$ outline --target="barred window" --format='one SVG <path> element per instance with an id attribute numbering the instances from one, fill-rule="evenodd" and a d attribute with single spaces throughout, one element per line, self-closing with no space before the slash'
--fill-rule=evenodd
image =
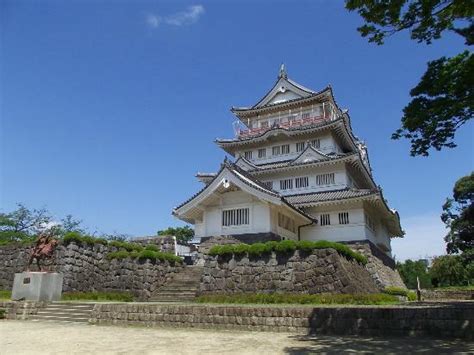
<path id="1" fill-rule="evenodd" d="M 310 118 L 310 113 L 308 112 L 304 113 L 302 113 L 301 117 L 302 119 L 306 119 Z"/>
<path id="2" fill-rule="evenodd" d="M 329 225 L 331 224 L 330 219 L 330 214 L 321 214 L 320 217 L 320 225 L 323 226 Z"/>
<path id="3" fill-rule="evenodd" d="M 309 178 L 307 177 L 297 177 L 299 178 L 295 178 L 295 187 L 297 188 L 301 188 L 308 187 L 309 185 Z"/>
<path id="4" fill-rule="evenodd" d="M 280 146 L 276 146 L 272 147 L 272 155 L 280 155 L 281 153 Z"/>
<path id="5" fill-rule="evenodd" d="M 320 139 L 315 139 L 311 141 L 311 146 L 315 148 L 320 148 Z"/>
<path id="6" fill-rule="evenodd" d="M 296 144 L 296 152 L 300 152 L 304 150 L 305 148 L 305 142 L 299 142 L 297 143 Z"/>
<path id="7" fill-rule="evenodd" d="M 266 149 L 264 148 L 260 149 L 258 149 L 258 158 L 265 158 L 266 156 Z"/>
<path id="8" fill-rule="evenodd" d="M 283 179 L 285 180 L 280 180 L 280 189 L 283 190 L 293 189 L 293 180 L 291 179 Z"/>
<path id="9" fill-rule="evenodd" d="M 335 183 L 335 174 L 333 173 L 327 173 L 329 174 L 324 174 L 316 175 L 316 184 L 319 185 L 330 185 Z"/>
<path id="10" fill-rule="evenodd" d="M 267 182 L 262 182 L 262 185 L 264 185 L 264 187 L 271 190 L 272 188 L 273 190 L 273 181 L 265 181 Z"/>
<path id="11" fill-rule="evenodd" d="M 252 159 L 252 151 L 245 151 L 244 154 L 245 158 L 249 160 Z"/>
<path id="12" fill-rule="evenodd" d="M 260 127 L 263 128 L 268 128 L 269 124 L 268 121 L 261 121 L 260 123 Z"/>
<path id="13" fill-rule="evenodd" d="M 229 226 L 248 225 L 249 223 L 249 208 L 242 208 L 238 209 L 222 210 L 222 225 L 225 226 Z"/>
<path id="14" fill-rule="evenodd" d="M 295 233 L 295 225 L 294 220 L 284 214 L 278 213 L 278 226 L 291 232 Z"/>
<path id="15" fill-rule="evenodd" d="M 347 212 L 343 212 L 338 214 L 339 220 L 339 224 L 349 224 L 349 213 Z"/>
<path id="16" fill-rule="evenodd" d="M 282 145 L 281 148 L 281 153 L 284 154 L 289 154 L 290 152 L 290 145 L 288 144 L 284 145 Z"/>

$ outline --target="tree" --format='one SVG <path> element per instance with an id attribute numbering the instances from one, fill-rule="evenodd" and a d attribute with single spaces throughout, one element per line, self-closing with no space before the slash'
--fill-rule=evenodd
<path id="1" fill-rule="evenodd" d="M 434 258 L 430 271 L 433 282 L 436 286 L 460 286 L 472 284 L 474 280 L 474 268 L 472 267 L 472 263 L 465 265 L 463 257 L 459 255 L 445 255 Z"/>
<path id="2" fill-rule="evenodd" d="M 414 261 L 410 260 L 407 260 L 403 263 L 398 262 L 396 267 L 399 272 L 401 277 L 408 289 L 417 289 L 417 277 L 419 278 L 421 287 L 424 288 L 432 288 L 431 278 L 428 272 L 426 260 L 418 260 Z"/>
<path id="3" fill-rule="evenodd" d="M 402 127 L 392 135 L 392 139 L 408 138 L 411 143 L 411 155 L 428 156 L 430 147 L 440 150 L 444 147 L 452 148 L 456 146 L 454 139 L 456 131 L 473 117 L 474 109 L 474 54 L 466 51 L 452 58 L 443 57 L 428 63 L 428 68 L 420 82 L 410 93 L 412 100 L 403 110 Z M 362 36 L 379 45 L 383 44 L 386 38 L 401 31 L 410 30 L 411 38 L 416 41 L 431 44 L 433 40 L 439 39 L 444 32 L 453 32 L 463 37 L 466 45 L 470 46 L 474 44 L 474 2 L 470 0 L 386 0 L 382 1 L 364 0 L 346 0 L 346 8 L 350 11 L 357 11 L 367 23 L 358 28 Z"/>
<path id="4" fill-rule="evenodd" d="M 465 252 L 474 249 L 474 173 L 460 178 L 455 184 L 453 191 L 453 198 L 448 198 L 443 206 L 443 213 L 441 217 L 449 231 L 445 238 L 447 245 L 447 252 L 452 253 Z"/>
<path id="5" fill-rule="evenodd" d="M 193 239 L 194 235 L 194 230 L 188 226 L 183 226 L 185 227 L 168 227 L 167 229 L 158 231 L 157 234 L 161 236 L 175 236 L 178 242 L 185 243 L 187 243 Z"/>
<path id="6" fill-rule="evenodd" d="M 1 244 L 18 241 L 24 241 L 32 239 L 40 232 L 47 228 L 49 223 L 51 222 L 51 217 L 48 211 L 43 208 L 30 210 L 21 204 L 17 204 L 18 208 L 14 211 L 10 213 L 0 213 L 0 242 Z"/>

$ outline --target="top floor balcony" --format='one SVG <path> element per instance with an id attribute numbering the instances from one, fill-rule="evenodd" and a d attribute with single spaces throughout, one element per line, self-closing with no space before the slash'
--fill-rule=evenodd
<path id="1" fill-rule="evenodd" d="M 259 135 L 271 129 L 278 127 L 284 128 L 286 129 L 312 125 L 326 123 L 334 120 L 338 117 L 334 110 L 322 110 L 318 112 L 301 113 L 286 115 L 282 117 L 273 117 L 253 122 L 253 124 L 249 124 L 249 128 L 242 129 L 241 127 L 236 128 L 236 136 L 239 138 L 246 138 Z"/>

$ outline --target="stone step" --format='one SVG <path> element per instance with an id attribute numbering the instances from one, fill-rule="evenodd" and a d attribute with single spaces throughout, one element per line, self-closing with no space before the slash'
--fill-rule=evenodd
<path id="1" fill-rule="evenodd" d="M 37 312 L 36 314 L 40 316 L 47 315 L 61 315 L 80 316 L 88 316 L 92 313 L 89 311 L 78 312 L 76 311 L 58 311 L 54 310 L 54 311 L 46 309 L 47 310 L 42 310 Z"/>
<path id="2" fill-rule="evenodd" d="M 61 321 L 76 322 L 87 323 L 89 319 L 89 317 L 77 317 L 57 316 L 43 316 L 39 317 L 35 316 L 33 316 L 29 319 L 32 321 Z"/>

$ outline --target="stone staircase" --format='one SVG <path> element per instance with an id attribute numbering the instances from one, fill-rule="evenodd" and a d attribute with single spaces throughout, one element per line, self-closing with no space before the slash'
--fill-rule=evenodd
<path id="1" fill-rule="evenodd" d="M 57 322 L 68 322 L 87 323 L 95 304 L 93 303 L 60 302 L 52 302 L 42 309 L 38 310 L 37 314 L 30 316 L 29 319 L 34 322 L 52 321 Z"/>
<path id="2" fill-rule="evenodd" d="M 182 302 L 193 301 L 197 295 L 199 288 L 200 281 L 203 270 L 203 266 L 187 266 L 170 280 L 152 294 L 149 300 L 151 302 Z"/>

